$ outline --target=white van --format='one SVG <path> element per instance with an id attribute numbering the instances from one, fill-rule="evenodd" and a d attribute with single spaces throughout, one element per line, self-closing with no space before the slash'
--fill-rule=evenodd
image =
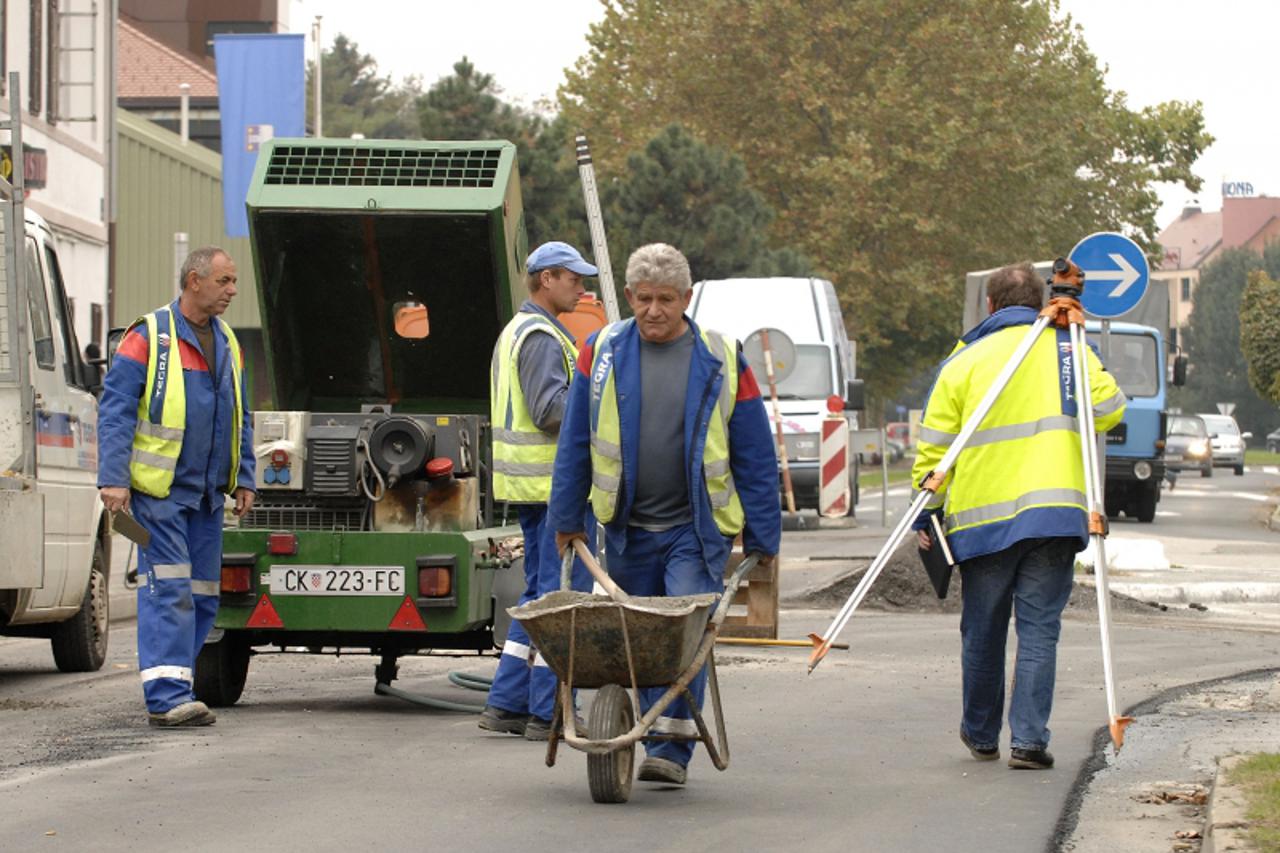
<path id="1" fill-rule="evenodd" d="M 23 228 L 13 229 L 9 224 L 23 207 L 6 197 L 0 227 L 4 248 L 0 265 L 0 635 L 50 638 L 56 667 L 64 671 L 93 671 L 101 668 L 107 652 L 109 529 L 97 491 L 97 393 L 101 383 L 96 367 L 84 363 L 76 339 L 52 233 L 41 217 L 25 210 Z M 20 290 L 15 272 L 20 267 L 26 284 Z"/>
<path id="2" fill-rule="evenodd" d="M 816 278 L 773 277 L 709 280 L 696 283 L 689 314 L 700 326 L 731 335 L 742 341 L 761 328 L 782 330 L 796 346 L 795 368 L 777 387 L 784 443 L 798 508 L 818 507 L 819 465 L 819 440 L 822 421 L 828 412 L 828 398 L 834 395 L 846 399 L 846 405 L 860 406 L 861 388 L 849 389 L 854 379 L 854 353 L 845 328 L 835 288 L 830 281 Z M 856 504 L 856 463 L 850 466 L 850 494 Z M 757 376 L 771 416 L 766 377 Z M 857 426 L 854 411 L 845 411 L 851 429 Z"/>

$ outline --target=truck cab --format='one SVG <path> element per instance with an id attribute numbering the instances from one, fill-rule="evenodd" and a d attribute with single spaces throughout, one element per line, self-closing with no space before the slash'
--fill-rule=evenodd
<path id="1" fill-rule="evenodd" d="M 1154 519 L 1166 463 L 1164 452 L 1167 429 L 1167 395 L 1170 378 L 1167 374 L 1165 342 L 1161 333 L 1153 327 L 1112 321 L 1104 343 L 1101 322 L 1090 320 L 1085 323 L 1089 342 L 1101 351 L 1104 364 L 1113 375 L 1128 399 L 1123 420 L 1106 435 L 1105 500 L 1107 514 L 1112 517 L 1124 514 L 1141 522 L 1150 522 Z M 1179 385 L 1186 368 L 1177 361 L 1172 379 Z"/>
<path id="2" fill-rule="evenodd" d="M 107 588 L 110 547 L 109 529 L 97 491 L 97 392 L 101 389 L 98 368 L 83 361 L 61 275 L 55 238 L 42 218 L 6 197 L 3 221 L 5 266 L 0 277 L 0 485 L 0 634 L 50 638 L 56 666 L 63 671 L 99 670 L 106 657 L 109 598 Z M 11 227 L 22 210 L 22 229 Z"/>

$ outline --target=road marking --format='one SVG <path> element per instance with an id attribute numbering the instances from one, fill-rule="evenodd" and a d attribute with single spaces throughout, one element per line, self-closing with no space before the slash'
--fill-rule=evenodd
<path id="1" fill-rule="evenodd" d="M 1235 497 L 1262 502 L 1266 502 L 1270 500 L 1269 496 L 1265 495 L 1247 492 L 1235 492 L 1224 493 Z"/>
<path id="2" fill-rule="evenodd" d="M 1268 474 L 1280 474 L 1280 466 L 1268 465 L 1261 468 L 1262 472 Z"/>
<path id="3" fill-rule="evenodd" d="M 1157 511 L 1156 514 L 1157 517 L 1180 517 L 1183 513 L 1172 511 Z"/>

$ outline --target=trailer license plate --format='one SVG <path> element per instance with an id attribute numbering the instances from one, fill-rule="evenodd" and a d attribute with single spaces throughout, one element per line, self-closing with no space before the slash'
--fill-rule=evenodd
<path id="1" fill-rule="evenodd" d="M 345 566 L 295 565 L 270 568 L 269 589 L 272 594 L 318 596 L 402 595 L 405 591 L 405 568 L 392 566 Z"/>

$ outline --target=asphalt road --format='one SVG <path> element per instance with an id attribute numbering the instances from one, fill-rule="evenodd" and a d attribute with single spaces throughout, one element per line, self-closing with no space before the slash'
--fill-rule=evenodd
<path id="1" fill-rule="evenodd" d="M 479 731 L 472 716 L 434 711 L 373 694 L 373 658 L 264 655 L 254 659 L 244 698 L 209 730 L 168 732 L 148 728 L 142 711 L 131 622 L 114 625 L 109 663 L 98 674 L 59 675 L 44 641 L 0 639 L 0 850 L 326 849 L 713 850 L 1024 851 L 1045 849 L 1059 839 L 1064 813 L 1097 849 L 1170 849 L 1098 843 L 1120 820 L 1089 822 L 1100 809 L 1076 778 L 1090 761 L 1106 769 L 1137 767 L 1137 755 L 1183 754 L 1164 714 L 1141 715 L 1129 730 L 1133 756 L 1094 753 L 1096 730 L 1106 722 L 1095 622 L 1072 618 L 1064 627 L 1052 745 L 1059 767 L 1046 773 L 971 761 L 956 735 L 959 707 L 958 616 L 860 611 L 845 633 L 853 648 L 833 654 L 813 676 L 806 676 L 803 650 L 722 650 L 720 672 L 734 760 L 724 774 L 697 757 L 685 789 L 636 783 L 628 805 L 604 806 L 590 802 L 583 755 L 562 747 L 557 766 L 545 768 L 540 745 Z M 1215 618 L 1212 610 L 1191 619 L 1155 612 L 1121 616 L 1115 635 L 1119 700 L 1126 708 L 1181 685 L 1280 666 L 1280 631 Z M 1280 542 L 1280 536 L 1236 517 L 1263 501 L 1233 495 L 1280 486 L 1280 477 L 1251 481 L 1249 476 L 1182 483 L 1160 508 L 1185 513 L 1175 526 L 1160 518 L 1144 532 L 1219 546 Z M 421 658 L 404 660 L 398 687 L 466 701 L 480 697 L 446 684 L 448 669 L 491 673 L 492 658 Z M 876 550 L 877 534 L 865 529 L 788 535 L 789 553 Z M 783 613 L 783 636 L 796 637 L 827 627 L 832 612 L 791 608 Z M 783 586 L 801 574 L 788 567 Z"/>

